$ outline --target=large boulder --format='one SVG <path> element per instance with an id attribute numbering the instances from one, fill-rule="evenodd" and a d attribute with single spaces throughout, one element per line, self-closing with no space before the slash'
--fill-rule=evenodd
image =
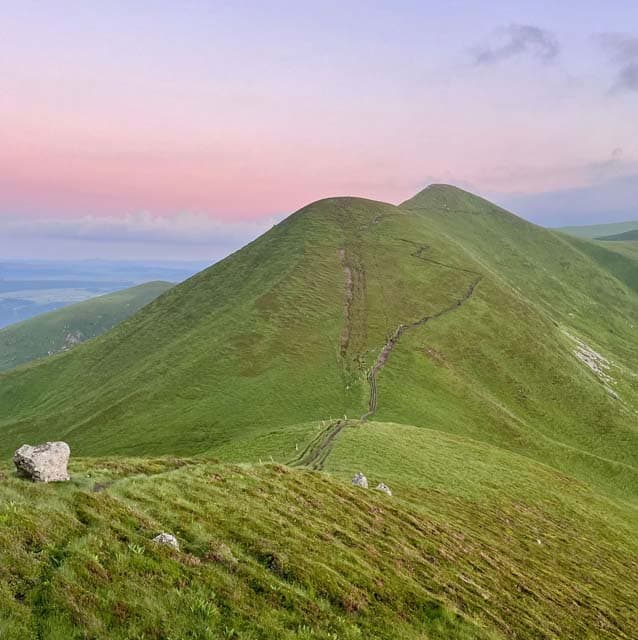
<path id="1" fill-rule="evenodd" d="M 67 466 L 70 454 L 70 446 L 64 442 L 47 442 L 47 443 L 34 446 L 24 444 L 14 453 L 13 460 L 19 475 L 30 479 L 36 482 L 50 482 L 69 481 Z"/>

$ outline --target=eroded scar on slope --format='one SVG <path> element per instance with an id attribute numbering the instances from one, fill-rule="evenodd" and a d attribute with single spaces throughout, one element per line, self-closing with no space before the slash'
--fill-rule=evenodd
<path id="1" fill-rule="evenodd" d="M 338 253 L 339 257 L 344 274 L 345 283 L 344 290 L 344 323 L 340 340 L 340 354 L 344 358 L 348 349 L 350 338 L 350 334 L 352 322 L 352 308 L 354 293 L 354 287 L 353 272 L 351 267 L 347 261 L 345 248 L 339 248 Z"/>

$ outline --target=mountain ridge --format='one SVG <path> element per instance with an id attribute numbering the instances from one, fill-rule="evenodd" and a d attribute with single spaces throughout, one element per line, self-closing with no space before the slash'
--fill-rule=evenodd
<path id="1" fill-rule="evenodd" d="M 423 327 L 404 333 L 375 381 L 380 405 L 374 419 L 420 425 L 460 434 L 540 459 L 549 458 L 558 469 L 583 477 L 590 472 L 592 454 L 601 461 L 596 480 L 613 492 L 633 494 L 636 486 L 637 435 L 627 414 L 636 403 L 632 372 L 637 357 L 630 327 L 631 308 L 638 309 L 635 293 L 601 264 L 558 234 L 539 228 L 472 194 L 448 185 L 434 185 L 399 206 L 361 198 L 327 198 L 307 205 L 243 249 L 179 285 L 120 326 L 70 355 L 0 379 L 0 426 L 8 437 L 7 448 L 23 439 L 56 434 L 69 438 L 81 453 L 194 453 L 222 449 L 236 439 L 249 442 L 268 430 L 348 416 L 363 416 L 370 407 L 370 373 L 397 328 L 434 315 Z M 579 341 L 615 363 L 610 384 L 576 357 Z M 471 302 L 444 318 L 436 314 L 455 306 L 479 274 L 482 279 Z M 80 375 L 89 381 L 79 403 L 64 387 Z M 627 476 L 627 487 L 619 490 L 618 474 Z M 601 424 L 609 434 L 601 441 L 596 433 Z M 566 390 L 575 406 L 560 402 Z"/>

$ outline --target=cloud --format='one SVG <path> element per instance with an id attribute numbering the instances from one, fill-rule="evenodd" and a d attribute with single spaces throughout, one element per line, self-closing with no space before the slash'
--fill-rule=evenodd
<path id="1" fill-rule="evenodd" d="M 619 93 L 629 91 L 638 91 L 638 37 L 619 33 L 605 33 L 597 36 L 597 40 L 606 52 L 612 65 L 616 68 L 616 76 L 613 84 L 610 89 L 611 93 Z"/>
<path id="2" fill-rule="evenodd" d="M 493 65 L 509 59 L 525 55 L 533 57 L 545 63 L 549 63 L 556 59 L 560 52 L 560 45 L 557 39 L 551 32 L 536 26 L 530 25 L 513 24 L 508 26 L 497 29 L 492 36 L 495 42 L 475 47 L 472 52 L 475 64 L 479 66 Z"/>
<path id="3" fill-rule="evenodd" d="M 121 217 L 87 216 L 76 218 L 33 218 L 25 216 L 3 216 L 2 222 L 4 231 L 15 235 L 73 240 L 80 240 L 84 242 L 137 242 L 187 244 L 225 244 L 261 234 L 277 221 L 272 218 L 251 221 L 233 222 L 221 221 L 197 214 L 180 214 L 172 216 L 158 216 L 145 213 L 139 213 Z"/>
<path id="4" fill-rule="evenodd" d="M 120 217 L 111 216 L 57 217 L 39 217 L 4 214 L 0 216 L 3 232 L 0 241 L 0 250 L 5 254 L 36 258 L 39 251 L 46 251 L 47 257 L 59 255 L 69 251 L 70 257 L 133 258 L 142 255 L 156 259 L 202 259 L 211 256 L 219 258 L 237 249 L 269 229 L 279 219 L 267 218 L 250 221 L 225 221 L 211 218 L 204 215 L 187 213 L 168 216 L 139 213 Z"/>

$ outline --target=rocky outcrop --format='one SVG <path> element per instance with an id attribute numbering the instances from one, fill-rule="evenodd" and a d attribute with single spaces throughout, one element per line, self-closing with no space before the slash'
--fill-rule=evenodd
<path id="1" fill-rule="evenodd" d="M 33 446 L 25 444 L 14 453 L 13 460 L 19 475 L 30 479 L 35 482 L 52 482 L 69 481 L 67 466 L 70 454 L 70 446 L 64 442 L 48 442 L 44 444 Z"/>
<path id="2" fill-rule="evenodd" d="M 366 477 L 360 472 L 358 472 L 354 477 L 352 481 L 352 484 L 359 487 L 367 489 L 368 487 L 368 482 Z"/>

